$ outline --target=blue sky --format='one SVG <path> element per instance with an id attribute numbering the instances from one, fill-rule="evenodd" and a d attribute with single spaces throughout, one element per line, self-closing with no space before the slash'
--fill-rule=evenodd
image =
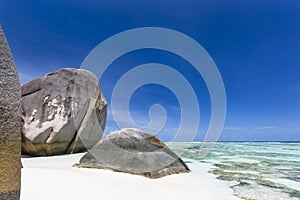
<path id="1" fill-rule="evenodd" d="M 225 125 L 220 140 L 275 141 L 300 141 L 300 61 L 299 57 L 300 47 L 300 2 L 296 0 L 284 1 L 260 1 L 256 0 L 248 1 L 231 0 L 227 1 L 216 0 L 208 1 L 167 1 L 163 0 L 143 1 L 116 1 L 112 0 L 105 3 L 101 1 L 57 1 L 43 0 L 29 1 L 5 0 L 0 2 L 0 20 L 12 50 L 22 83 L 56 70 L 63 67 L 79 67 L 89 52 L 101 42 L 109 37 L 126 30 L 141 27 L 162 27 L 179 31 L 193 38 L 205 48 L 216 64 L 222 76 L 226 90 L 227 100 L 227 113 Z M 121 57 L 112 64 L 100 81 L 105 96 L 110 102 L 110 96 L 115 83 L 122 74 L 137 65 L 152 62 L 162 63 L 171 66 L 187 77 L 196 92 L 201 108 L 201 120 L 196 140 L 202 139 L 210 121 L 210 100 L 206 85 L 201 77 L 188 62 L 168 52 L 148 49 L 135 51 Z M 179 104 L 174 95 L 166 88 L 156 85 L 146 85 L 134 93 L 130 106 L 133 119 L 141 125 L 145 125 L 149 122 L 148 109 L 152 104 L 159 103 L 165 107 L 168 114 L 168 118 L 165 128 L 159 135 L 163 140 L 171 140 L 180 120 Z M 106 132 L 116 128 L 109 112 Z"/>

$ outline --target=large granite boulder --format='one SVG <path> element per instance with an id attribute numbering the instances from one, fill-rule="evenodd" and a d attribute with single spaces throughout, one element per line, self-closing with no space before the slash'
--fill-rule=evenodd
<path id="1" fill-rule="evenodd" d="M 22 131 L 22 149 L 23 153 L 35 156 L 56 155 L 80 152 L 90 148 L 96 144 L 102 137 L 106 122 L 107 107 L 107 103 L 102 93 L 96 76 L 87 70 L 79 69 L 65 68 L 52 73 L 48 74 L 42 78 L 35 79 L 26 84 L 21 87 L 22 95 L 22 99 L 23 117 L 24 123 Z"/>
<path id="2" fill-rule="evenodd" d="M 4 34 L 0 25 L 0 200 L 16 200 L 20 199 L 21 166 L 21 129 L 22 125 L 21 110 L 21 98 L 20 85 L 16 67 Z"/>
<path id="3" fill-rule="evenodd" d="M 106 169 L 140 175 L 150 178 L 159 178 L 168 175 L 182 173 L 190 171 L 186 164 L 171 150 L 160 140 L 153 135 L 144 132 L 138 129 L 130 128 L 126 128 L 121 130 L 112 132 L 105 137 L 94 147 L 86 154 L 81 158 L 80 163 L 75 165 L 76 167 L 95 168 Z"/>

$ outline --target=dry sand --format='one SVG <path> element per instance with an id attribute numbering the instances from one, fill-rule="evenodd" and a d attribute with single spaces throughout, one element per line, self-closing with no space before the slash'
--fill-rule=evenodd
<path id="1" fill-rule="evenodd" d="M 106 170 L 95 169 L 73 168 L 72 165 L 78 162 L 83 154 L 74 154 L 72 155 L 33 158 L 22 158 L 23 167 L 22 172 L 22 177 L 21 200 L 98 200 L 102 199 L 111 200 L 166 200 L 182 199 L 186 200 L 190 199 L 205 200 L 235 200 L 240 199 L 233 196 L 233 192 L 229 187 L 229 183 L 217 180 L 214 176 L 208 173 L 209 165 L 193 161 L 193 163 L 187 163 L 192 171 L 191 173 L 183 174 L 173 175 L 158 179 L 150 179 L 140 176 Z"/>

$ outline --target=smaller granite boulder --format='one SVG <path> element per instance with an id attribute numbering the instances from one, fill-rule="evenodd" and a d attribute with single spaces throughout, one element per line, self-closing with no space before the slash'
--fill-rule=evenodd
<path id="1" fill-rule="evenodd" d="M 111 132 L 86 154 L 81 158 L 80 163 L 75 165 L 78 167 L 90 168 L 109 169 L 115 171 L 124 172 L 144 176 L 150 178 L 158 178 L 169 175 L 174 174 L 189 172 L 189 169 L 182 159 L 178 157 L 175 153 L 166 146 L 163 142 L 153 135 L 144 132 L 138 129 L 130 128 L 124 128 L 122 130 Z"/>

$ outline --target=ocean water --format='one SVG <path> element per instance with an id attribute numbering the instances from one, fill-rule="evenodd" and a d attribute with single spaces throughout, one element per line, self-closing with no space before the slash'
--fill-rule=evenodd
<path id="1" fill-rule="evenodd" d="M 300 143 L 269 143 L 255 142 L 229 143 L 216 143 L 213 148 L 209 149 L 201 143 L 168 143 L 168 146 L 183 158 L 188 158 L 193 160 L 193 162 L 208 163 L 212 166 L 208 172 L 214 175 L 217 179 L 231 182 L 231 188 L 235 196 L 245 200 L 300 200 Z M 204 150 L 208 150 L 208 155 L 203 157 L 200 153 Z"/>

